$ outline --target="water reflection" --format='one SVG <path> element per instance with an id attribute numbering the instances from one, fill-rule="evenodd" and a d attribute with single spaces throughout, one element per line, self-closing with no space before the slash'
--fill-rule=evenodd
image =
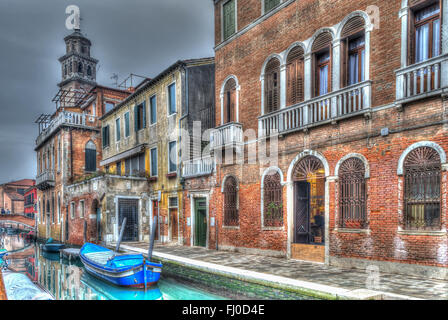
<path id="1" fill-rule="evenodd" d="M 110 285 L 88 274 L 83 267 L 81 262 L 74 262 L 63 259 L 58 254 L 44 252 L 39 245 L 24 239 L 23 235 L 9 235 L 0 232 L 0 243 L 9 251 L 8 264 L 14 271 L 25 273 L 33 281 L 39 284 L 54 296 L 58 300 L 182 300 L 186 299 L 193 300 L 212 300 L 225 298 L 211 294 L 199 289 L 181 284 L 171 279 L 163 278 L 158 285 L 147 290 L 126 289 Z"/>

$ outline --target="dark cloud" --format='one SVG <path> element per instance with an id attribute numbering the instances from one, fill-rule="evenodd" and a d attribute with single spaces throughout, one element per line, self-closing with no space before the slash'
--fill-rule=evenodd
<path id="1" fill-rule="evenodd" d="M 38 127 L 33 123 L 39 114 L 52 112 L 56 109 L 51 100 L 58 90 L 57 85 L 61 78 L 59 63 L 57 59 L 64 54 L 65 48 L 63 38 L 70 33 L 65 27 L 65 8 L 72 4 L 80 6 L 82 19 L 81 26 L 82 31 L 92 42 L 92 56 L 100 60 L 97 82 L 107 86 L 113 86 L 112 74 L 117 73 L 122 80 L 131 73 L 152 77 L 177 60 L 183 59 L 213 56 L 213 2 L 209 0 L 13 0 L 0 0 L 0 183 L 20 178 L 33 178 L 36 173 L 34 145 Z"/>

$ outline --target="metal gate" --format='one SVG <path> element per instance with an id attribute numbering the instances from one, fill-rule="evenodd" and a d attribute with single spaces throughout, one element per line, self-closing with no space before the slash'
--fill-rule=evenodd
<path id="1" fill-rule="evenodd" d="M 294 243 L 303 243 L 305 244 L 310 243 L 310 219 L 309 215 L 310 211 L 310 183 L 304 181 L 296 182 L 295 193 L 295 201 L 294 226 Z"/>
<path id="2" fill-rule="evenodd" d="M 206 210 L 207 206 L 206 204 L 206 200 L 202 198 L 196 199 L 195 204 L 195 226 L 194 245 L 197 246 L 206 247 L 207 239 L 207 225 Z"/>
<path id="3" fill-rule="evenodd" d="M 138 225 L 138 199 L 119 199 L 118 203 L 119 217 L 119 227 L 120 229 L 124 218 L 127 218 L 125 229 L 123 235 L 122 241 L 138 241 L 139 230 Z"/>

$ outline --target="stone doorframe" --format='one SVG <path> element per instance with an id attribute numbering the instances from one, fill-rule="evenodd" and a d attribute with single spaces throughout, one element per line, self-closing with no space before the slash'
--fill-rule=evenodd
<path id="1" fill-rule="evenodd" d="M 114 241 L 117 242 L 119 237 L 120 230 L 119 221 L 119 200 L 122 199 L 127 199 L 138 200 L 138 205 L 137 210 L 139 234 L 138 235 L 138 240 L 141 241 L 143 240 L 142 225 L 143 216 L 142 213 L 142 198 L 138 196 L 114 196 L 115 212 L 114 234 Z"/>
<path id="2" fill-rule="evenodd" d="M 209 246 L 210 223 L 209 222 L 209 205 L 210 193 L 204 192 L 189 192 L 190 200 L 190 246 L 194 248 L 194 238 L 195 216 L 195 200 L 201 198 L 205 198 L 206 200 L 206 218 L 207 222 L 206 239 L 206 248 L 210 247 Z M 216 226 L 216 220 L 215 222 L 215 228 Z"/>
<path id="3" fill-rule="evenodd" d="M 325 171 L 325 264 L 329 265 L 329 224 L 330 220 L 329 217 L 330 183 L 334 183 L 335 178 L 330 176 L 330 171 L 328 162 L 324 156 L 319 152 L 307 149 L 297 155 L 291 163 L 288 170 L 286 183 L 287 187 L 287 226 L 288 224 L 287 233 L 287 258 L 291 259 L 291 245 L 293 241 L 294 221 L 294 185 L 293 174 L 295 166 L 304 158 L 308 156 L 313 156 L 317 158 L 321 161 Z"/>

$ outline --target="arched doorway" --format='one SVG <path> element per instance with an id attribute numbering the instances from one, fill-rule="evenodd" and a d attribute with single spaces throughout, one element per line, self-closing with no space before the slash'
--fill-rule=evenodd
<path id="1" fill-rule="evenodd" d="M 323 262 L 325 258 L 325 168 L 321 160 L 311 154 L 301 159 L 295 166 L 292 173 L 292 178 L 294 185 L 293 235 L 292 239 L 293 243 L 291 253 L 291 258 L 296 259 Z"/>

